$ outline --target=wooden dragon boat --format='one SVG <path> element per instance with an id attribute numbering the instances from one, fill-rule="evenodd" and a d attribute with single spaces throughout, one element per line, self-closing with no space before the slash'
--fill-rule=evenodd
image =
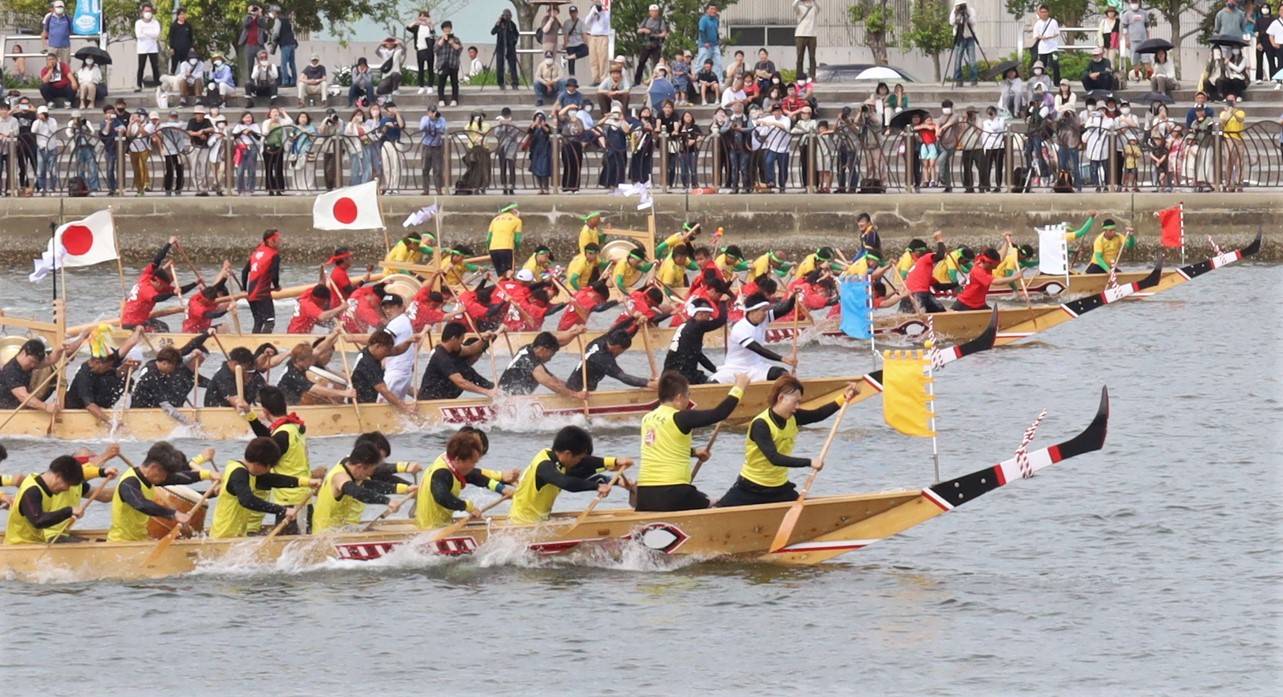
<path id="1" fill-rule="evenodd" d="M 566 555 L 581 551 L 614 552 L 626 545 L 637 545 L 657 556 L 687 556 L 702 560 L 718 558 L 785 565 L 812 565 L 858 550 L 914 527 L 1018 479 L 1025 478 L 1064 460 L 1101 449 L 1107 434 L 1109 407 L 1107 391 L 1102 390 L 1100 405 L 1090 426 L 1070 439 L 925 488 L 807 498 L 787 544 L 772 552 L 772 541 L 792 503 L 660 513 L 619 509 L 594 511 L 580 524 L 575 513 L 563 513 L 537 525 L 510 524 L 503 515 L 470 524 L 439 540 L 435 531 L 420 531 L 405 519 L 376 524 L 372 530 L 296 537 L 214 539 L 203 537 L 177 540 L 151 559 L 156 542 L 106 542 L 103 531 L 77 531 L 88 541 L 51 545 L 0 545 L 0 578 L 43 580 L 139 579 L 170 576 L 205 569 L 211 571 L 257 565 L 270 572 L 283 557 L 302 567 L 341 559 L 355 566 L 397 553 L 460 556 L 481 552 L 489 540 L 514 540 L 533 555 Z"/>
<path id="2" fill-rule="evenodd" d="M 992 285 L 986 297 L 997 299 L 1020 299 L 1026 290 L 1031 295 L 1037 294 L 1065 298 L 1101 293 L 1109 286 L 1108 274 L 1094 274 L 1072 273 L 1068 277 L 1039 274 L 1027 278 L 1023 289 L 1018 285 Z M 1137 282 L 1146 277 L 1151 271 L 1119 271 L 1116 275 L 1116 284 L 1121 285 Z M 1179 274 L 1175 270 L 1165 271 L 1159 283 L 1160 290 L 1169 277 Z M 953 298 L 955 291 L 942 291 L 935 294 L 940 298 Z"/>

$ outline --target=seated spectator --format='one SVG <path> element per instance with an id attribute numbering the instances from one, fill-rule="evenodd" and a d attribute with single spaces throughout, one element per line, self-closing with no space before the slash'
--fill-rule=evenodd
<path id="1" fill-rule="evenodd" d="M 376 50 L 376 54 L 381 61 L 380 74 L 381 79 L 375 90 L 376 96 L 382 96 L 394 94 L 399 90 L 402 74 L 402 67 L 405 55 L 405 47 L 396 37 L 386 37 Z"/>
<path id="2" fill-rule="evenodd" d="M 216 51 L 211 57 L 211 65 L 210 82 L 207 86 L 206 97 L 207 105 L 221 107 L 225 105 L 227 98 L 235 89 L 234 73 L 232 67 L 226 60 L 223 54 Z"/>
<path id="3" fill-rule="evenodd" d="M 556 110 L 560 112 L 568 105 L 573 105 L 577 108 L 582 109 L 587 102 L 585 95 L 579 91 L 579 85 L 576 78 L 570 77 L 564 81 L 563 90 L 556 100 L 555 103 Z"/>
<path id="4" fill-rule="evenodd" d="M 731 110 L 734 104 L 739 103 L 747 110 L 749 99 L 745 90 L 744 78 L 740 76 L 736 76 L 732 81 L 729 87 L 721 94 L 720 105 L 724 108 Z"/>
<path id="5" fill-rule="evenodd" d="M 1062 78 L 1054 97 L 1054 109 L 1058 115 L 1067 112 L 1076 112 L 1077 98 L 1073 92 L 1069 80 Z"/>
<path id="6" fill-rule="evenodd" d="M 318 55 L 313 54 L 308 65 L 303 68 L 301 77 L 297 85 L 299 106 L 311 106 L 317 99 L 323 106 L 329 106 L 327 70 L 321 63 Z"/>
<path id="7" fill-rule="evenodd" d="M 70 106 L 76 98 L 76 79 L 67 63 L 60 61 L 55 54 L 50 53 L 46 55 L 46 66 L 41 70 L 39 90 L 43 100 L 57 109 L 59 100 L 63 101 L 65 106 Z"/>
<path id="8" fill-rule="evenodd" d="M 1050 77 L 1045 74 L 1045 67 L 1041 61 L 1035 61 L 1032 66 L 1030 79 L 1027 84 L 1028 88 L 1032 91 L 1037 84 L 1042 84 L 1045 91 L 1049 94 L 1053 93 L 1056 87 L 1053 83 Z"/>
<path id="9" fill-rule="evenodd" d="M 277 92 L 279 80 L 279 69 L 277 65 L 271 62 L 267 50 L 260 50 L 251 71 L 246 88 L 248 108 L 254 108 L 256 97 L 265 97 L 269 98 L 269 104 L 274 105 L 277 99 Z"/>
<path id="10" fill-rule="evenodd" d="M 700 97 L 701 105 L 716 104 L 720 100 L 721 86 L 720 81 L 713 67 L 713 59 L 706 59 L 702 67 L 696 75 L 697 90 Z"/>
<path id="11" fill-rule="evenodd" d="M 763 47 L 758 53 L 758 60 L 753 69 L 753 76 L 758 85 L 758 89 L 762 94 L 769 90 L 773 77 L 776 73 L 776 68 L 774 63 L 770 60 L 768 51 Z"/>
<path id="12" fill-rule="evenodd" d="M 1230 57 L 1224 61 L 1224 74 L 1216 83 L 1216 87 L 1223 97 L 1227 97 L 1232 94 L 1238 99 L 1242 99 L 1247 87 L 1247 66 L 1246 57 L 1241 47 L 1235 46 L 1231 48 Z"/>
<path id="13" fill-rule="evenodd" d="M 1177 89 L 1179 85 L 1175 78 L 1174 68 L 1170 61 L 1166 50 L 1155 51 L 1152 67 L 1152 74 L 1150 80 L 1152 92 L 1168 95 Z"/>
<path id="14" fill-rule="evenodd" d="M 609 113 L 612 103 L 619 103 L 624 111 L 627 112 L 630 99 L 629 91 L 631 86 L 625 74 L 623 65 L 618 63 L 611 63 L 608 74 L 597 88 L 597 99 L 602 113 Z"/>
<path id="15" fill-rule="evenodd" d="M 652 74 L 650 83 L 647 88 L 647 100 L 653 109 L 659 109 L 665 101 L 675 101 L 677 94 L 676 88 L 669 77 L 667 67 L 661 64 L 656 66 Z"/>
<path id="16" fill-rule="evenodd" d="M 897 83 L 894 88 L 892 93 L 887 100 L 887 104 L 888 108 L 893 115 L 900 113 L 910 108 L 910 104 L 903 83 Z M 790 95 L 796 90 L 795 86 L 790 85 Z M 788 107 L 786 106 L 784 111 L 788 112 Z"/>
<path id="17" fill-rule="evenodd" d="M 205 67 L 194 49 L 189 51 L 185 61 L 179 65 L 177 75 L 179 79 L 178 83 L 180 98 L 180 105 L 187 106 L 189 97 L 199 98 L 203 90 L 207 75 Z"/>
<path id="18" fill-rule="evenodd" d="M 367 59 L 361 56 L 352 70 L 351 81 L 348 93 L 348 107 L 354 106 L 359 99 L 366 103 L 374 100 L 374 86 Z"/>
<path id="19" fill-rule="evenodd" d="M 741 50 L 737 50 L 734 54 L 733 61 L 726 66 L 724 74 L 725 84 L 730 85 L 733 81 L 735 77 L 743 77 L 747 79 L 751 78 L 751 74 L 745 62 L 745 53 Z"/>
<path id="20" fill-rule="evenodd" d="M 784 113 L 789 119 L 796 119 L 803 109 L 809 108 L 809 103 L 798 95 L 796 84 L 791 84 L 787 86 L 785 98 L 780 102 Z M 897 90 L 900 90 L 901 97 L 907 108 L 907 98 L 903 96 L 903 89 L 901 85 L 897 85 Z"/>
<path id="21" fill-rule="evenodd" d="M 890 95 L 890 90 L 887 84 L 883 82 L 879 82 L 875 87 L 874 92 L 865 100 L 864 104 L 869 106 L 877 124 L 882 129 L 887 127 L 893 115 L 888 106 L 888 99 Z"/>
<path id="22" fill-rule="evenodd" d="M 470 46 L 467 48 L 468 66 L 465 73 L 461 79 L 461 82 L 466 85 L 470 83 L 484 72 L 485 67 L 482 63 L 479 57 L 479 49 L 475 46 Z"/>
<path id="23" fill-rule="evenodd" d="M 997 106 L 1005 111 L 1010 115 L 1024 114 L 1028 95 L 1023 81 L 1019 76 L 1018 69 L 1014 67 L 1007 70 L 1001 83 L 1001 91 Z"/>
<path id="24" fill-rule="evenodd" d="M 691 78 L 692 68 L 691 64 L 692 56 L 691 51 L 686 50 L 681 54 L 676 56 L 671 66 L 672 80 L 677 92 L 677 105 L 683 106 L 688 103 L 691 92 Z"/>
<path id="25" fill-rule="evenodd" d="M 1113 68 L 1102 48 L 1098 47 L 1092 51 L 1092 59 L 1088 65 L 1082 81 L 1085 91 L 1089 92 L 1099 90 L 1114 91 L 1117 87 L 1117 81 L 1113 72 Z"/>
<path id="26" fill-rule="evenodd" d="M 82 62 L 82 66 L 75 72 L 77 106 L 84 109 L 92 108 L 96 102 L 98 87 L 102 82 L 102 74 L 100 68 L 95 65 L 93 58 L 87 58 Z"/>
<path id="27" fill-rule="evenodd" d="M 551 51 L 544 53 L 544 58 L 535 71 L 534 89 L 536 97 L 536 106 L 543 106 L 547 100 L 556 100 L 564 86 L 559 67 Z"/>

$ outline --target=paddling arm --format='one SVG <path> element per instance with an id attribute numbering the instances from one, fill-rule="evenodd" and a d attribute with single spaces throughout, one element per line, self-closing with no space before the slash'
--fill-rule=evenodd
<path id="1" fill-rule="evenodd" d="M 550 484 L 564 491 L 574 492 L 593 491 L 597 490 L 598 483 L 562 472 L 551 459 L 542 462 L 536 469 L 536 486 L 540 487 Z"/>
<path id="2" fill-rule="evenodd" d="M 466 501 L 457 497 L 452 493 L 453 475 L 448 469 L 439 469 L 433 473 L 429 483 L 430 492 L 435 502 L 443 507 L 453 511 L 468 511 L 469 507 Z"/>
<path id="3" fill-rule="evenodd" d="M 837 412 L 840 407 L 845 401 L 844 396 L 839 398 L 823 406 L 813 409 L 807 409 L 799 408 L 794 415 L 798 425 L 802 426 L 820 422 L 825 420 Z"/>
<path id="4" fill-rule="evenodd" d="M 352 480 L 345 481 L 341 488 L 341 494 L 347 496 L 351 497 L 366 504 L 377 505 L 387 505 L 390 501 L 389 497 L 369 486 L 370 479 L 365 486 Z"/>
<path id="5" fill-rule="evenodd" d="M 44 511 L 41 506 L 42 497 L 39 486 L 28 488 L 18 503 L 18 510 L 35 528 L 42 529 L 58 525 L 72 516 L 73 508 L 69 506 L 51 511 Z"/>
<path id="6" fill-rule="evenodd" d="M 808 467 L 812 464 L 810 458 L 802 458 L 784 454 L 779 452 L 771 435 L 770 428 L 764 421 L 756 420 L 751 425 L 749 436 L 752 441 L 772 465 L 781 467 L 798 468 Z"/>
<path id="7" fill-rule="evenodd" d="M 169 519 L 173 519 L 175 515 L 175 510 L 155 503 L 144 496 L 141 490 L 141 484 L 138 479 L 129 478 L 124 480 L 117 486 L 117 490 L 123 502 L 138 511 L 149 516 Z"/>
<path id="8" fill-rule="evenodd" d="M 733 412 L 743 394 L 743 390 L 737 386 L 732 387 L 727 397 L 715 407 L 710 409 L 691 409 L 680 411 L 673 415 L 674 423 L 682 433 L 689 434 L 696 428 L 709 426 L 724 420 L 730 416 Z"/>
<path id="9" fill-rule="evenodd" d="M 285 513 L 285 507 L 263 500 L 254 494 L 250 481 L 249 473 L 244 468 L 238 468 L 229 475 L 225 485 L 225 491 L 235 496 L 240 505 L 250 510 L 279 516 Z M 257 477 L 256 481 L 260 488 L 290 488 L 299 486 L 298 478 L 271 473 Z"/>

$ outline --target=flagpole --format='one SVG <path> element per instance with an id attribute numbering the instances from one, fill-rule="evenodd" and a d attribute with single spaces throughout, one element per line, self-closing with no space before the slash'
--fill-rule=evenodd
<path id="1" fill-rule="evenodd" d="M 57 223 L 51 220 L 50 225 L 51 234 L 49 248 L 54 266 L 54 273 L 51 274 L 52 280 L 52 301 L 56 302 L 58 298 L 58 270 L 62 267 L 58 260 L 58 256 L 56 246 L 56 237 Z"/>
<path id="2" fill-rule="evenodd" d="M 940 482 L 941 478 L 938 443 L 936 415 L 934 395 L 934 383 L 933 374 L 934 360 L 927 360 L 927 371 L 928 379 L 927 383 L 928 405 L 930 417 L 930 426 L 932 433 L 932 453 L 935 479 L 934 483 Z M 934 351 L 934 342 L 928 340 L 927 345 L 928 352 Z"/>
<path id="3" fill-rule="evenodd" d="M 1181 259 L 1182 267 L 1186 262 L 1185 233 L 1183 206 L 1183 201 L 1178 202 L 1181 242 Z"/>
<path id="4" fill-rule="evenodd" d="M 112 222 L 113 234 L 113 242 L 117 264 L 119 284 L 121 289 L 122 301 L 124 301 L 128 295 L 123 268 L 123 262 L 120 254 L 118 238 L 114 231 L 114 215 Z M 112 208 L 108 206 L 109 214 Z"/>

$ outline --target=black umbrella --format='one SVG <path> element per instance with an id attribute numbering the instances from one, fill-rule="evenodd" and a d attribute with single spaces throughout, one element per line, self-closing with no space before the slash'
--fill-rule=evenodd
<path id="1" fill-rule="evenodd" d="M 1140 97 L 1138 101 L 1149 104 L 1156 103 L 1161 103 L 1169 105 L 1174 104 L 1174 99 L 1168 95 L 1156 92 L 1150 92 Z"/>
<path id="2" fill-rule="evenodd" d="M 112 63 L 111 56 L 104 50 L 95 46 L 86 46 L 76 51 L 74 57 L 79 60 L 83 60 L 91 58 L 99 65 L 108 65 Z"/>
<path id="3" fill-rule="evenodd" d="M 1233 46 L 1244 47 L 1248 44 L 1239 36 L 1227 35 L 1219 35 L 1214 37 L 1210 40 L 1210 44 L 1214 46 Z"/>
<path id="4" fill-rule="evenodd" d="M 1116 97 L 1111 91 L 1102 89 L 1089 91 L 1087 96 L 1097 99 L 1098 101 L 1102 101 Z"/>
<path id="5" fill-rule="evenodd" d="M 899 129 L 910 125 L 914 116 L 918 116 L 922 119 L 926 119 L 930 114 L 924 109 L 909 109 L 901 112 L 895 115 L 890 122 L 889 126 L 893 129 Z"/>
<path id="6" fill-rule="evenodd" d="M 1136 47 L 1135 52 L 1139 54 L 1153 54 L 1160 50 L 1169 51 L 1174 48 L 1170 41 L 1159 38 L 1151 38 L 1144 41 Z"/>
<path id="7" fill-rule="evenodd" d="M 1014 68 L 1019 70 L 1020 64 L 1016 61 L 1006 60 L 1008 61 L 1003 61 L 990 68 L 986 75 L 986 79 L 992 79 L 996 77 L 1004 75 L 1009 70 Z"/>

